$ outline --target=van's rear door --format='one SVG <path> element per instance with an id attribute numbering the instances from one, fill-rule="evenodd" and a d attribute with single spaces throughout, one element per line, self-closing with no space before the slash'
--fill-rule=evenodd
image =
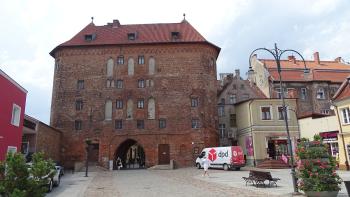
<path id="1" fill-rule="evenodd" d="M 233 166 L 234 165 L 241 165 L 245 163 L 244 158 L 243 152 L 241 147 L 239 146 L 232 146 L 231 148 L 232 154 L 232 158 L 231 158 Z"/>

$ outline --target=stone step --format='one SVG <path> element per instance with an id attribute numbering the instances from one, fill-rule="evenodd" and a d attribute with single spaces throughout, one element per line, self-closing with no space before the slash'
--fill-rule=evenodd
<path id="1" fill-rule="evenodd" d="M 257 165 L 257 168 L 270 169 L 287 169 L 291 167 L 283 162 L 284 161 L 278 160 L 266 160 L 262 162 Z"/>

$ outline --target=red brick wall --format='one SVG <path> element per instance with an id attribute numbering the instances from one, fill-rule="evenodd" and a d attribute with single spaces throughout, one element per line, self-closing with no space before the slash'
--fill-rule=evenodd
<path id="1" fill-rule="evenodd" d="M 102 165 L 107 165 L 107 161 L 112 157 L 120 143 L 127 139 L 135 139 L 145 150 L 147 167 L 158 163 L 158 144 L 166 143 L 170 144 L 170 159 L 174 159 L 179 166 L 188 166 L 194 164 L 193 147 L 201 148 L 218 145 L 218 139 L 215 129 L 215 125 L 217 121 L 216 98 L 217 87 L 216 82 L 216 67 L 209 67 L 209 59 L 218 57 L 217 50 L 207 44 L 176 44 L 97 47 L 65 48 L 58 50 L 55 54 L 59 67 L 55 72 L 51 112 L 51 125 L 58 128 L 64 132 L 63 146 L 64 150 L 64 160 L 71 163 L 75 161 L 83 161 L 85 157 L 84 139 L 90 137 L 99 143 L 99 160 Z M 124 83 L 124 89 L 106 88 L 106 67 L 107 61 L 111 56 L 115 61 L 113 80 L 122 79 Z M 147 120 L 147 101 L 152 96 L 156 102 L 156 120 Z M 104 121 L 105 103 L 108 98 L 113 101 L 113 121 Z M 126 121 L 126 104 L 130 97 L 134 102 L 134 118 Z M 129 57 L 133 57 L 135 62 L 135 76 L 127 76 L 127 63 Z M 154 80 L 154 87 L 137 88 L 137 81 L 141 78 L 145 80 L 150 79 Z M 148 76 L 148 61 L 149 57 L 154 57 L 156 62 L 156 73 Z M 200 118 L 201 128 L 197 129 L 191 129 L 191 118 Z M 84 103 L 83 111 L 75 111 L 75 99 L 82 99 Z M 83 120 L 83 127 L 81 131 L 75 131 L 73 121 L 77 119 Z M 114 119 L 123 119 L 123 130 L 114 129 Z M 145 129 L 140 130 L 136 128 L 136 119 L 145 119 Z M 124 100 L 124 107 L 121 111 L 115 109 L 116 98 Z M 85 83 L 85 90 L 77 91 L 77 79 L 83 79 Z M 191 96 L 199 97 L 199 107 L 191 108 Z M 159 118 L 165 118 L 167 122 L 167 127 L 159 130 L 158 123 Z M 145 109 L 136 109 L 138 98 L 143 98 L 145 102 Z M 138 65 L 137 60 L 138 55 L 145 55 L 145 65 Z M 116 65 L 116 60 L 119 55 L 124 55 L 124 65 Z M 185 151 L 180 152 L 181 144 Z"/>
<path id="2" fill-rule="evenodd" d="M 55 161 L 60 161 L 61 149 L 61 141 L 62 133 L 44 124 L 39 122 L 37 126 L 36 143 L 36 152 L 44 152 L 47 157 L 52 159 Z"/>

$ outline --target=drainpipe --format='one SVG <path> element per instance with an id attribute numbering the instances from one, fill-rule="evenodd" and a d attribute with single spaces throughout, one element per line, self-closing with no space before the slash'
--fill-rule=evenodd
<path id="1" fill-rule="evenodd" d="M 335 108 L 335 110 L 337 114 L 337 118 L 339 126 L 339 128 L 342 140 L 344 152 L 345 159 L 346 159 L 345 163 L 346 167 L 346 169 L 348 172 L 350 168 L 349 167 L 349 163 L 347 154 L 346 150 L 344 137 L 341 125 L 340 118 L 338 111 L 338 107 L 334 104 L 333 105 Z"/>
<path id="2" fill-rule="evenodd" d="M 253 128 L 252 121 L 252 116 L 251 105 L 253 101 L 252 99 L 251 102 L 250 100 L 248 105 L 249 109 L 249 120 L 250 126 L 251 136 L 253 148 L 253 154 L 254 162 L 253 160 L 254 167 L 256 167 L 256 163 L 255 150 L 255 146 L 254 142 L 253 131 L 252 126 Z"/>

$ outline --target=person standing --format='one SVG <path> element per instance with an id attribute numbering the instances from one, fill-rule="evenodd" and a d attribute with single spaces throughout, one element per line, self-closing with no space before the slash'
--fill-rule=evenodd
<path id="1" fill-rule="evenodd" d="M 205 157 L 203 157 L 203 164 L 204 172 L 203 176 L 205 177 L 206 174 L 209 178 L 208 167 L 209 169 L 209 160 Z"/>
<path id="2" fill-rule="evenodd" d="M 118 157 L 116 162 L 117 166 L 117 168 L 119 171 L 122 167 L 122 162 L 120 158 L 121 157 Z"/>

